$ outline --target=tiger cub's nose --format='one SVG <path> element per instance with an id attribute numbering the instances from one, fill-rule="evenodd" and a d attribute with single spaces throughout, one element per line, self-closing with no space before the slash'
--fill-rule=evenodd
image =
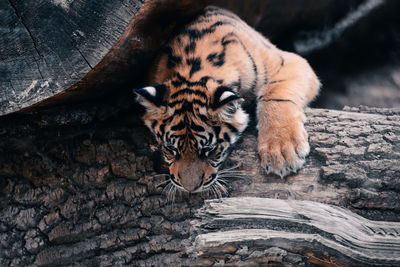
<path id="1" fill-rule="evenodd" d="M 183 188 L 187 190 L 189 192 L 193 192 L 200 188 L 202 186 L 204 175 L 204 173 L 201 174 L 187 173 L 183 171 L 182 173 L 178 173 L 178 175 L 179 181 Z"/>

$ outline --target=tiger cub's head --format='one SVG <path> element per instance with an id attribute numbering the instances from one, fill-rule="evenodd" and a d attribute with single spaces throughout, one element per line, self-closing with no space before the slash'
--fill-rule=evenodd
<path id="1" fill-rule="evenodd" d="M 190 192 L 199 192 L 210 189 L 218 179 L 218 170 L 227 156 L 229 148 L 235 143 L 248 124 L 248 116 L 241 107 L 243 99 L 230 88 L 219 83 L 208 77 L 203 77 L 200 81 L 192 82 L 186 80 L 178 74 L 175 78 L 167 82 L 134 90 L 140 103 L 147 109 L 143 119 L 145 124 L 154 134 L 163 152 L 165 159 L 169 166 L 170 178 L 172 184 L 182 190 Z"/>

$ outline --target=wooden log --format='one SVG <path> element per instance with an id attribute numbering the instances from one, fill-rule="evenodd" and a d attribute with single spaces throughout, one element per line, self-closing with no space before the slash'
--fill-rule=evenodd
<path id="1" fill-rule="evenodd" d="M 2 37 L 0 41 L 0 89 L 0 115 L 9 113 L 31 105 L 64 91 L 78 82 L 98 64 L 114 45 L 144 2 L 139 0 L 123 1 L 80 1 L 58 0 L 50 1 L 38 0 L 24 1 L 8 0 L 0 3 Z"/>
<path id="2" fill-rule="evenodd" d="M 400 265 L 400 109 L 349 108 L 343 111 L 307 109 L 308 121 L 306 125 L 310 137 L 311 153 L 304 168 L 297 174 L 284 179 L 263 174 L 256 151 L 256 131 L 250 128 L 230 156 L 225 168 L 239 165 L 227 178 L 227 192 L 222 199 L 214 199 L 216 194 L 177 194 L 173 202 L 168 200 L 161 184 L 165 184 L 165 176 L 157 174 L 165 172 L 159 152 L 152 137 L 139 119 L 137 107 L 123 102 L 108 105 L 103 104 L 58 108 L 45 113 L 8 116 L 1 118 L 0 165 L 0 265 L 36 265 L 40 266 L 63 265 L 107 266 L 124 265 L 142 266 L 213 265 L 245 265 L 255 266 L 267 263 L 281 265 L 308 265 L 312 263 L 330 266 L 355 266 Z"/>
<path id="3" fill-rule="evenodd" d="M 53 106 L 68 102 L 95 100 L 101 97 L 112 97 L 124 90 L 128 90 L 144 82 L 147 75 L 148 67 L 159 48 L 168 38 L 173 30 L 189 20 L 206 5 L 213 4 L 228 8 L 276 42 L 281 41 L 288 49 L 287 40 L 293 40 L 293 32 L 298 32 L 305 27 L 311 31 L 319 29 L 321 21 L 332 21 L 333 17 L 346 14 L 352 7 L 346 0 L 310 1 L 307 7 L 300 2 L 270 0 L 266 1 L 210 0 L 203 1 L 187 0 L 114 0 L 104 1 L 36 0 L 24 1 L 11 0 L 0 3 L 2 37 L 0 43 L 0 115 L 18 111 L 36 110 L 41 107 Z"/>

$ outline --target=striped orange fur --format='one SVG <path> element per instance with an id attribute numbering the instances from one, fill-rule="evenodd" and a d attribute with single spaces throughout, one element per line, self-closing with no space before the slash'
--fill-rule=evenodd
<path id="1" fill-rule="evenodd" d="M 268 172 L 284 176 L 301 168 L 309 151 L 307 134 L 304 128 L 304 106 L 311 101 L 318 92 L 320 83 L 307 61 L 298 55 L 280 50 L 231 12 L 217 7 L 207 7 L 204 12 L 187 25 L 174 36 L 162 50 L 154 65 L 150 81 L 151 86 L 135 90 L 140 103 L 146 107 L 146 112 L 142 119 L 154 134 L 164 154 L 169 167 L 172 184 L 180 189 L 191 192 L 198 192 L 210 189 L 218 180 L 218 171 L 228 154 L 229 149 L 238 139 L 247 126 L 249 117 L 242 107 L 243 101 L 257 100 L 258 149 L 262 164 Z"/>

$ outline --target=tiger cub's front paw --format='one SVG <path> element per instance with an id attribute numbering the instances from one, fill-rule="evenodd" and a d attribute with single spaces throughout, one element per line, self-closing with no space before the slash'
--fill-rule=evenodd
<path id="1" fill-rule="evenodd" d="M 274 173 L 279 176 L 283 177 L 293 172 L 297 172 L 305 163 L 305 158 L 309 153 L 310 148 L 307 140 L 308 136 L 303 124 L 303 120 L 298 120 L 292 119 L 290 123 L 287 122 L 283 124 L 279 123 L 265 127 L 259 130 L 259 144 L 258 149 L 262 165 L 265 169 L 267 173 Z"/>

